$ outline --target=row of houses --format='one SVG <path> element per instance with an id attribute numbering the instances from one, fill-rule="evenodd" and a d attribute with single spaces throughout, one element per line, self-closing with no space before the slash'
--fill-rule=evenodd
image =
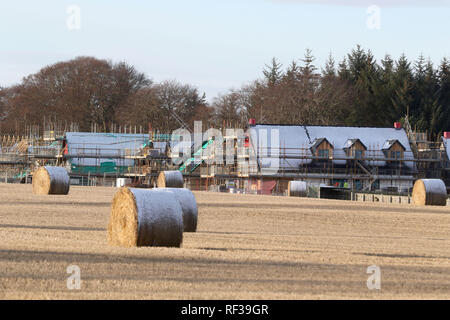
<path id="1" fill-rule="evenodd" d="M 255 160 L 255 165 L 244 170 L 238 156 L 233 163 L 211 164 L 205 161 L 209 155 L 214 154 L 213 144 L 204 142 L 199 150 L 192 149 L 193 154 L 201 152 L 201 162 L 193 162 L 191 158 L 178 161 L 176 165 L 171 161 L 172 151 L 176 145 L 169 135 L 156 137 L 152 134 L 130 134 L 66 132 L 62 145 L 61 164 L 65 165 L 72 174 L 109 175 L 120 175 L 146 180 L 150 183 L 149 179 L 162 169 L 182 170 L 187 179 L 196 179 L 200 186 L 204 180 L 207 184 L 219 185 L 228 184 L 244 186 L 248 189 L 257 188 L 281 192 L 285 189 L 289 180 L 297 179 L 306 181 L 313 186 L 325 185 L 347 187 L 358 190 L 382 190 L 406 192 L 413 186 L 414 180 L 418 178 L 440 176 L 445 178 L 449 162 L 450 146 L 447 137 L 443 137 L 439 148 L 431 150 L 423 147 L 421 153 L 414 149 L 406 131 L 397 125 L 391 128 L 287 125 L 252 124 L 244 134 L 236 137 L 235 148 L 246 149 L 236 153 L 246 155 Z M 433 153 L 433 156 L 421 160 L 421 154 Z M 224 138 L 220 143 L 226 143 Z M 245 141 L 239 144 L 240 139 Z"/>
<path id="2" fill-rule="evenodd" d="M 252 140 L 256 140 L 262 131 L 267 132 L 278 132 L 279 140 L 268 139 L 267 151 L 258 143 L 257 148 L 258 160 L 262 168 L 271 161 L 267 156 L 274 152 L 279 154 L 281 175 L 302 179 L 316 186 L 324 185 L 347 186 L 358 189 L 395 189 L 404 191 L 411 187 L 417 170 L 413 153 L 405 130 L 401 128 L 342 127 L 334 126 L 263 125 L 254 125 Z M 274 142 L 278 149 L 273 146 Z"/>

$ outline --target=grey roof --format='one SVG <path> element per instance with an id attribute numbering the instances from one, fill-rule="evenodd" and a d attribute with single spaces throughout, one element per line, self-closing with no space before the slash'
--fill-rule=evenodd
<path id="1" fill-rule="evenodd" d="M 256 151 L 259 156 L 260 167 L 270 166 L 271 143 L 275 142 L 279 145 L 281 153 L 287 155 L 297 155 L 312 156 L 310 148 L 316 139 L 325 138 L 334 146 L 333 156 L 345 160 L 333 160 L 333 164 L 345 164 L 347 156 L 344 149 L 348 144 L 348 139 L 358 139 L 367 147 L 366 156 L 375 160 L 367 161 L 369 165 L 382 166 L 386 165 L 386 157 L 383 151 L 383 146 L 387 140 L 398 140 L 405 148 L 405 159 L 413 159 L 413 158 L 408 138 L 404 129 L 363 127 L 316 126 L 286 125 L 263 125 L 259 124 L 250 128 L 250 134 L 252 141 L 252 145 L 256 146 Z M 311 163 L 312 159 L 287 159 L 281 158 L 279 164 L 280 168 L 291 169 L 297 168 L 301 165 Z M 405 160 L 404 164 L 410 168 L 414 168 L 414 162 Z M 261 146 L 267 146 L 268 151 L 264 150 Z M 258 141 L 258 137 L 263 137 L 263 141 Z M 271 132 L 276 131 L 271 139 Z"/>
<path id="2" fill-rule="evenodd" d="M 71 163 L 77 165 L 94 166 L 99 165 L 104 162 L 114 161 L 121 166 L 132 166 L 134 163 L 133 159 L 122 159 L 118 160 L 117 157 L 124 156 L 129 153 L 133 154 L 145 144 L 149 141 L 149 134 L 128 134 L 106 133 L 94 133 L 72 132 L 66 132 L 66 139 L 68 146 L 68 153 L 71 158 Z M 165 151 L 167 142 L 154 142 L 153 148 L 158 149 L 161 153 Z M 77 155 L 84 156 L 93 156 L 93 158 L 76 158 Z"/>

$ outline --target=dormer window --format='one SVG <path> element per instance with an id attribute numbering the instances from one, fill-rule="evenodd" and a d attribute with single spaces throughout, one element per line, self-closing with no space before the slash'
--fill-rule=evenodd
<path id="1" fill-rule="evenodd" d="M 310 148 L 312 154 L 321 160 L 327 160 L 332 158 L 333 150 L 333 145 L 325 138 L 320 138 L 315 140 L 313 144 Z"/>
<path id="2" fill-rule="evenodd" d="M 362 159 L 364 156 L 365 152 L 367 149 L 365 145 L 358 139 L 354 138 L 356 139 L 348 139 L 345 144 L 343 148 L 346 153 L 347 157 L 354 159 Z"/>
<path id="3" fill-rule="evenodd" d="M 329 158 L 329 150 L 327 149 L 319 149 L 318 152 L 318 157 L 321 158 Z"/>
<path id="4" fill-rule="evenodd" d="M 394 139 L 392 140 L 387 140 L 384 144 L 382 149 L 385 155 L 389 160 L 390 161 L 396 161 L 400 160 L 404 158 L 404 153 L 406 149 L 398 140 Z"/>
<path id="5" fill-rule="evenodd" d="M 390 158 L 394 159 L 395 160 L 401 159 L 403 158 L 402 153 L 401 151 L 390 151 Z"/>
<path id="6" fill-rule="evenodd" d="M 363 157 L 363 150 L 354 150 L 353 155 L 354 153 L 354 158 L 357 159 L 362 159 Z"/>

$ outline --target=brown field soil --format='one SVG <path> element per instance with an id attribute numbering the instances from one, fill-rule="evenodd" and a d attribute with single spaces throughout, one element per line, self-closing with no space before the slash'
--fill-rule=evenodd
<path id="1" fill-rule="evenodd" d="M 423 207 L 298 198 L 195 192 L 199 208 L 198 233 L 185 233 L 182 248 L 117 248 L 108 246 L 106 229 L 109 218 L 111 200 L 117 189 L 96 187 L 72 187 L 68 196 L 38 196 L 32 194 L 31 185 L 0 184 L 0 299 L 401 299 L 450 299 L 450 207 Z M 367 285 L 367 267 L 375 264 L 381 268 L 381 290 L 368 290 Z M 81 271 L 81 290 L 67 290 L 68 265 L 78 265 Z"/>

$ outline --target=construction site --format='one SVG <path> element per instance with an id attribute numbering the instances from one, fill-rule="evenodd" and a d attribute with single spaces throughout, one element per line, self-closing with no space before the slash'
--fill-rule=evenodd
<path id="1" fill-rule="evenodd" d="M 321 188 L 334 188 L 356 192 L 406 195 L 410 194 L 414 181 L 423 178 L 439 178 L 450 188 L 448 141 L 450 134 L 446 132 L 438 141 L 429 141 L 427 134 L 412 130 L 407 119 L 403 125 L 396 123 L 390 128 L 348 127 L 256 124 L 255 120 L 251 119 L 247 128 L 224 128 L 214 129 L 214 134 L 202 133 L 196 141 L 195 133 L 186 126 L 184 139 L 173 133 L 164 133 L 134 126 L 115 128 L 117 132 L 98 132 L 94 125 L 91 132 L 78 132 L 76 124 L 69 125 L 55 122 L 27 128 L 27 132 L 19 136 L 1 135 L 0 140 L 0 181 L 11 183 L 31 183 L 33 171 L 38 167 L 48 165 L 65 167 L 70 175 L 72 185 L 89 186 L 129 186 L 154 187 L 158 172 L 165 170 L 177 170 L 182 172 L 186 186 L 193 190 L 274 195 L 287 195 L 288 181 L 301 180 L 308 184 L 308 197 L 319 197 Z"/>

